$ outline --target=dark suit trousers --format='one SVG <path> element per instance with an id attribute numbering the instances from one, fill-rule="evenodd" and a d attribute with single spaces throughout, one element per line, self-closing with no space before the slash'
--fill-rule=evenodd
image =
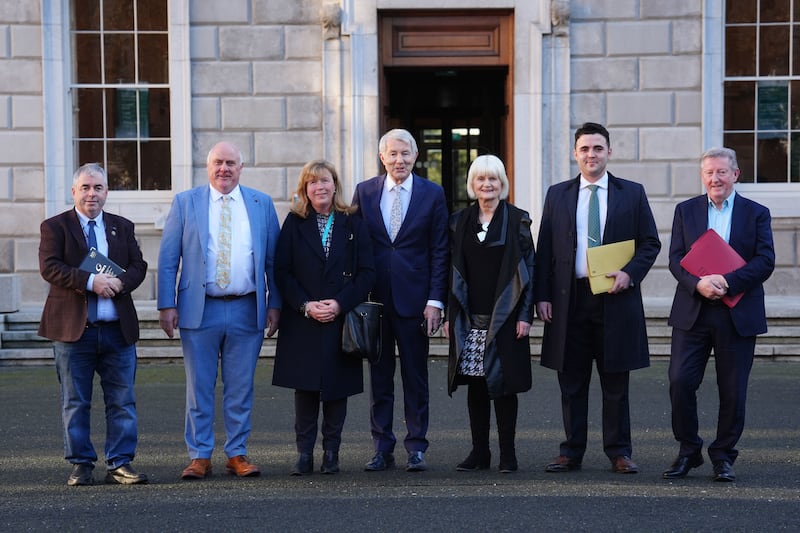
<path id="1" fill-rule="evenodd" d="M 712 462 L 725 460 L 733 463 L 739 454 L 735 447 L 744 429 L 747 386 L 753 361 L 756 338 L 739 336 L 731 319 L 730 312 L 724 304 L 704 303 L 693 328 L 689 331 L 673 328 L 669 372 L 673 433 L 680 446 L 679 456 L 700 455 L 703 443 L 699 435 L 696 393 L 702 381 L 710 353 L 714 350 L 719 398 L 719 408 L 716 440 L 709 445 L 708 454 Z"/>
<path id="2" fill-rule="evenodd" d="M 320 392 L 295 390 L 295 420 L 296 444 L 298 452 L 312 454 L 315 446 L 318 428 L 318 421 L 320 406 Z M 341 436 L 347 413 L 347 397 L 322 402 L 323 420 L 322 426 L 323 444 L 323 450 L 338 452 L 341 444 Z"/>
<path id="3" fill-rule="evenodd" d="M 629 372 L 604 372 L 604 324 L 603 295 L 592 295 L 587 280 L 578 280 L 576 293 L 571 306 L 567 333 L 563 371 L 558 374 L 561 391 L 563 422 L 567 439 L 560 446 L 560 454 L 581 461 L 587 445 L 588 423 L 588 403 L 593 361 L 596 361 L 602 392 L 602 426 L 604 452 L 611 459 L 619 455 L 631 456 L 632 452 L 629 409 Z"/>
<path id="4" fill-rule="evenodd" d="M 422 332 L 421 325 L 423 318 L 405 318 L 397 315 L 391 302 L 385 302 L 384 306 L 382 355 L 378 363 L 370 365 L 371 385 L 371 430 L 375 451 L 393 452 L 397 440 L 392 430 L 394 414 L 394 377 L 396 365 L 395 350 L 395 341 L 399 355 L 404 398 L 404 412 L 407 430 L 404 445 L 407 451 L 426 451 L 428 446 L 426 437 L 429 420 L 429 400 L 428 367 L 429 338 Z"/>

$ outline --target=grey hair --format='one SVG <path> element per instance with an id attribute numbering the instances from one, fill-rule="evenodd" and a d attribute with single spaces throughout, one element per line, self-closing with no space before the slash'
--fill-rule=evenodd
<path id="1" fill-rule="evenodd" d="M 707 150 L 703 153 L 700 159 L 701 165 L 707 158 L 727 158 L 730 162 L 732 170 L 739 170 L 737 159 L 736 152 L 730 148 L 724 147 L 715 147 Z"/>
<path id="2" fill-rule="evenodd" d="M 411 133 L 404 129 L 392 129 L 385 133 L 381 138 L 379 142 L 379 152 L 384 153 L 389 140 L 392 139 L 404 142 L 410 145 L 414 153 L 418 153 L 418 149 L 416 141 Z"/>
<path id="3" fill-rule="evenodd" d="M 79 167 L 74 173 L 72 182 L 73 186 L 75 185 L 83 174 L 95 177 L 101 177 L 105 185 L 108 185 L 108 179 L 106 171 L 100 163 L 91 162 L 93 163 L 86 163 Z"/>
<path id="4" fill-rule="evenodd" d="M 508 197 L 510 188 L 508 179 L 503 162 L 497 157 L 493 155 L 480 155 L 471 164 L 468 171 L 466 183 L 468 197 L 471 199 L 477 199 L 473 187 L 473 181 L 478 176 L 493 176 L 498 178 L 502 185 L 501 191 L 499 195 L 500 200 Z"/>

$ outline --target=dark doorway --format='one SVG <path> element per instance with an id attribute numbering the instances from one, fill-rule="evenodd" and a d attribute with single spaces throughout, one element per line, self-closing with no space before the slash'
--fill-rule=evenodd
<path id="1" fill-rule="evenodd" d="M 386 129 L 401 128 L 409 130 L 418 142 L 419 154 L 415 170 L 417 174 L 440 184 L 444 188 L 450 212 L 464 207 L 470 203 L 466 191 L 466 176 L 469 165 L 476 156 L 489 153 L 499 156 L 507 166 L 505 150 L 507 141 L 504 137 L 508 115 L 508 105 L 505 99 L 508 71 L 507 67 L 415 68 L 388 68 L 384 69 L 385 97 L 383 111 Z"/>

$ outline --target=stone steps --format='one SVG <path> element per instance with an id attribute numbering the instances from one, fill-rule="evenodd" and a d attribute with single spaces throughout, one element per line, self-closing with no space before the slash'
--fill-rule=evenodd
<path id="1" fill-rule="evenodd" d="M 0 366 L 52 364 L 52 343 L 36 334 L 41 313 L 40 309 L 26 308 L 18 312 L 0 315 Z M 759 358 L 780 360 L 793 359 L 800 360 L 800 298 L 782 298 L 774 297 L 767 300 L 769 331 L 757 339 L 756 354 Z M 155 362 L 179 362 L 182 356 L 178 331 L 174 339 L 168 339 L 158 326 L 158 314 L 153 301 L 137 302 L 141 333 L 137 348 L 138 357 L 142 363 Z M 666 299 L 647 299 L 645 305 L 651 355 L 656 358 L 669 356 L 671 328 L 667 324 L 670 301 Z M 531 352 L 537 358 L 540 353 L 543 324 L 537 320 L 531 330 Z M 431 356 L 447 356 L 447 341 L 440 332 L 431 342 Z M 265 339 L 261 351 L 261 357 L 273 357 L 275 350 L 275 339 Z"/>

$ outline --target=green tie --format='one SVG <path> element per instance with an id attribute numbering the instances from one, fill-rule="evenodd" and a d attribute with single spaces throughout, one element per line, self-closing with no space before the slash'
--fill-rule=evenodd
<path id="1" fill-rule="evenodd" d="M 590 195 L 588 213 L 588 247 L 592 247 L 599 246 L 601 243 L 600 220 L 599 209 L 599 202 L 597 192 L 598 185 L 589 185 Z"/>

